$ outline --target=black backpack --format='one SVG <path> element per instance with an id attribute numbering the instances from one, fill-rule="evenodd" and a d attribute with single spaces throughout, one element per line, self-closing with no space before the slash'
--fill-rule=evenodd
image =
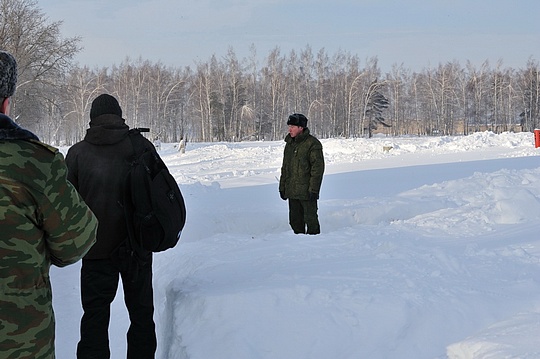
<path id="1" fill-rule="evenodd" d="M 148 252 L 158 252 L 166 250 L 175 246 L 179 240 L 186 218 L 186 210 L 184 200 L 177 183 L 156 151 L 147 147 L 141 132 L 146 132 L 150 130 L 136 128 L 129 131 L 129 136 L 134 149 L 134 155 L 131 167 L 126 178 L 124 196 L 124 207 L 128 228 L 128 247 L 139 261 L 144 261 L 144 258 L 148 258 Z"/>

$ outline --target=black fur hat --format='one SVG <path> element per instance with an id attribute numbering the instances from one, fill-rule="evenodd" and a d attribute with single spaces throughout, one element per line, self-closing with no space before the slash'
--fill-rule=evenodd
<path id="1" fill-rule="evenodd" d="M 287 125 L 293 125 L 305 128 L 307 127 L 307 123 L 308 119 L 302 114 L 296 113 L 292 114 L 288 117 Z"/>
<path id="2" fill-rule="evenodd" d="M 9 53 L 4 51 L 0 51 L 0 98 L 6 98 L 10 97 L 14 95 L 16 89 L 17 77 L 17 64 L 15 58 Z"/>
<path id="3" fill-rule="evenodd" d="M 90 118 L 93 119 L 101 115 L 106 114 L 113 114 L 122 117 L 122 110 L 117 100 L 113 96 L 106 94 L 100 94 L 92 103 L 90 113 Z"/>

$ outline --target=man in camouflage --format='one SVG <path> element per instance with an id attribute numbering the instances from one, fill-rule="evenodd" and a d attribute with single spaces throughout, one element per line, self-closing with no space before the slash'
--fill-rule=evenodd
<path id="1" fill-rule="evenodd" d="M 291 114 L 287 122 L 289 132 L 285 139 L 286 144 L 284 150 L 284 154 L 279 185 L 279 190 L 281 198 L 289 201 L 289 223 L 295 234 L 320 234 L 320 226 L 317 212 L 318 208 L 317 204 L 325 166 L 321 142 L 312 135 L 307 127 L 307 118 L 302 114 Z"/>
<path id="2" fill-rule="evenodd" d="M 10 97 L 15 93 L 17 74 L 16 62 L 11 54 L 0 50 L 0 288 L 0 358 L 10 358 L 55 359 L 55 326 L 49 270 L 51 264 L 62 267 L 76 262 L 88 251 L 95 241 L 97 220 L 74 188 L 66 179 L 67 171 L 62 154 L 56 149 L 40 142 L 34 134 L 18 126 L 8 117 Z"/>

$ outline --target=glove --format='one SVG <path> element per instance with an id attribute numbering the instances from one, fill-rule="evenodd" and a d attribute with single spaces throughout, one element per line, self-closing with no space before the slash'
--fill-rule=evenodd
<path id="1" fill-rule="evenodd" d="M 319 195 L 316 193 L 310 192 L 309 195 L 309 201 L 315 201 L 319 199 Z"/>
<path id="2" fill-rule="evenodd" d="M 280 193 L 280 196 L 282 200 L 287 200 L 287 197 L 285 197 L 285 193 L 282 191 L 278 192 Z"/>

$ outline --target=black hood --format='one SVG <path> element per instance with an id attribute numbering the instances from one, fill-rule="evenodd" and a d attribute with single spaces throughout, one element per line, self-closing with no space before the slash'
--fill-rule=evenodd
<path id="1" fill-rule="evenodd" d="M 125 120 L 119 116 L 111 114 L 106 114 L 97 117 L 91 120 L 89 130 L 88 128 L 84 140 L 95 145 L 108 145 L 118 143 L 128 136 L 129 128 L 125 123 Z"/>

